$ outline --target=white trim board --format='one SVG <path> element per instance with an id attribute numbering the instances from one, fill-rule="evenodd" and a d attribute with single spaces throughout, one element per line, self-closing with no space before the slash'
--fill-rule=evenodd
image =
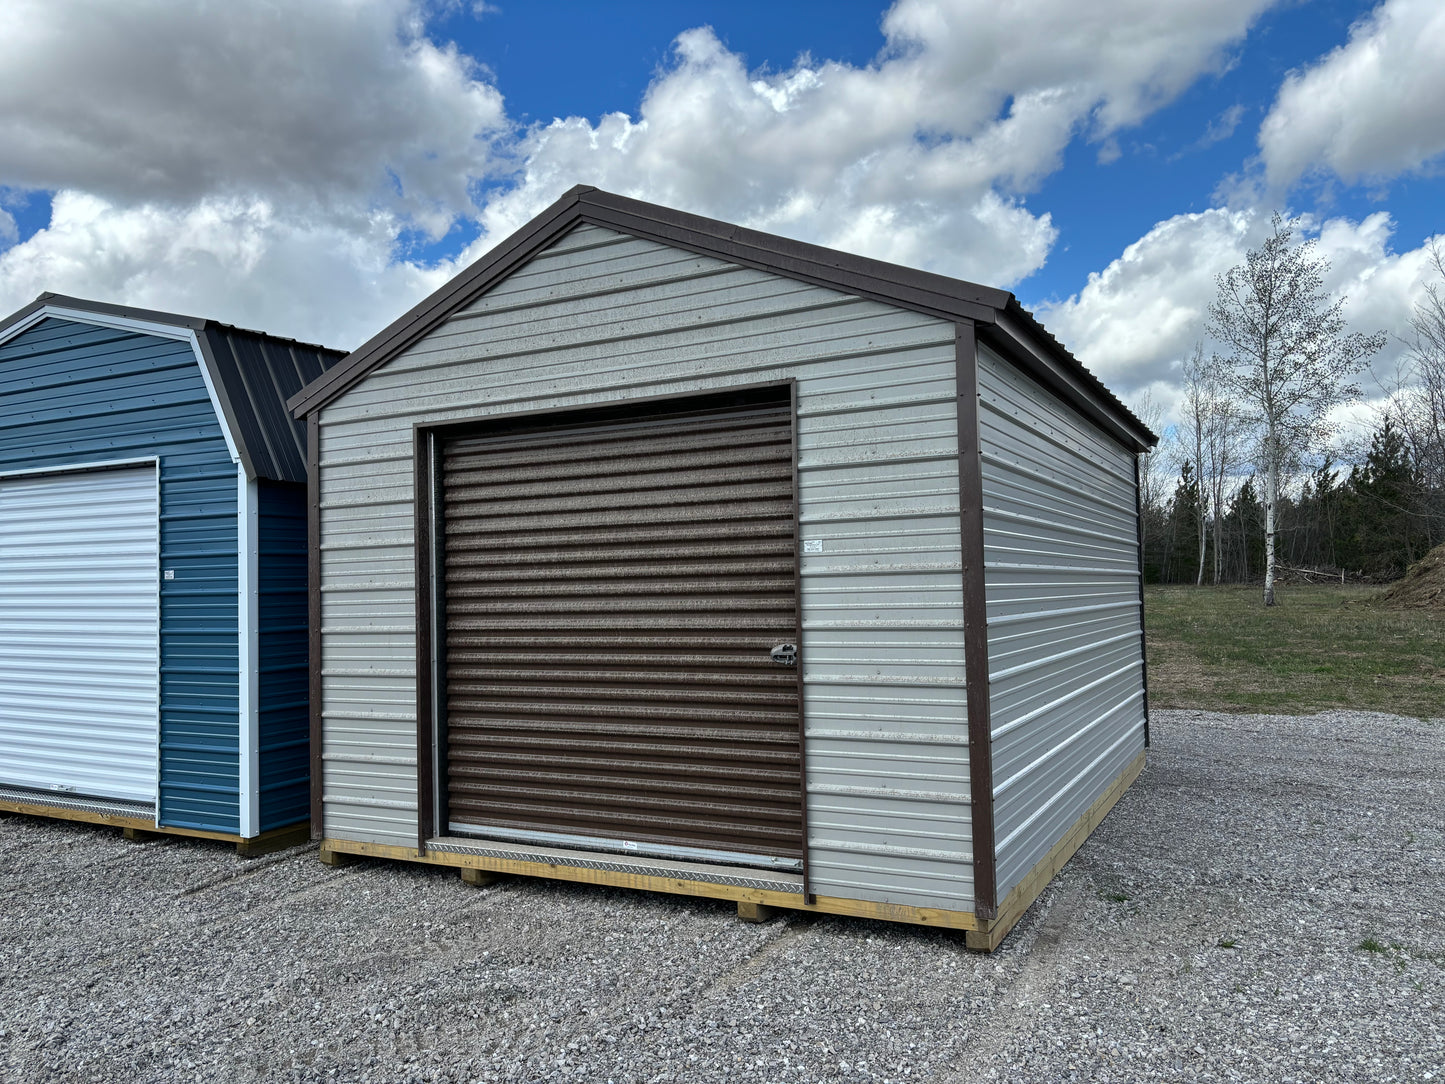
<path id="1" fill-rule="evenodd" d="M 239 708 L 238 745 L 239 833 L 244 839 L 260 835 L 259 630 L 259 486 L 256 480 L 247 479 L 244 468 L 238 464 L 238 652 Z"/>

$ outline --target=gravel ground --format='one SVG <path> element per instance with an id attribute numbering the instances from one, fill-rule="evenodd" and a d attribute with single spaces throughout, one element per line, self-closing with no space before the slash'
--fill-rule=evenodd
<path id="1" fill-rule="evenodd" d="M 618 1081 L 1445 1081 L 1445 723 L 1344 711 L 1303 718 L 1157 711 L 1148 770 L 992 957 L 965 951 L 960 934 L 794 914 L 757 927 L 738 922 L 732 905 L 518 878 L 477 890 L 448 871 L 375 861 L 335 871 L 318 864 L 313 847 L 248 861 L 219 845 L 180 840 L 127 844 L 115 830 L 14 816 L 0 817 L 0 1081 L 38 1081 Z"/>

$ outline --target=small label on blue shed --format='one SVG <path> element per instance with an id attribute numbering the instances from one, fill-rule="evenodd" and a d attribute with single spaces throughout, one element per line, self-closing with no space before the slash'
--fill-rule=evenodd
<path id="1" fill-rule="evenodd" d="M 814 539 L 812 540 L 805 540 L 803 543 L 803 554 L 819 554 L 823 552 L 823 540 Z"/>
<path id="2" fill-rule="evenodd" d="M 174 570 L 170 569 L 166 569 L 163 573 L 163 578 L 168 581 L 170 580 L 174 580 L 175 576 Z"/>

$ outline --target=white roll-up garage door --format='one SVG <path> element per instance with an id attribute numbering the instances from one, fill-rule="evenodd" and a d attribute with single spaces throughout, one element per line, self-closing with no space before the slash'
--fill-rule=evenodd
<path id="1" fill-rule="evenodd" d="M 158 531 L 156 467 L 152 466 L 0 479 L 0 784 L 71 795 L 154 803 L 156 793 L 158 722 Z"/>

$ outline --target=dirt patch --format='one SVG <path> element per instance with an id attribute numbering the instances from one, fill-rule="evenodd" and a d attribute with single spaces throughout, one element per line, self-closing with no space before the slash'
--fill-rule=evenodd
<path id="1" fill-rule="evenodd" d="M 1421 560 L 1410 567 L 1402 578 L 1368 600 L 1368 605 L 1379 608 L 1423 610 L 1445 613 L 1445 543 L 1429 551 Z"/>

